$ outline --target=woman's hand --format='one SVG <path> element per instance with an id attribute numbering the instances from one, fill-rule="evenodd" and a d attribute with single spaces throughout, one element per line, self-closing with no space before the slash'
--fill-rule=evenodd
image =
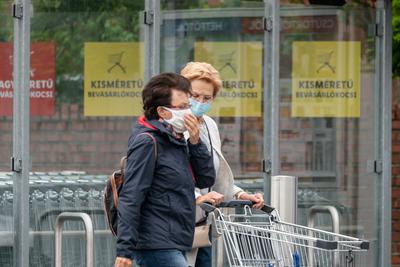
<path id="1" fill-rule="evenodd" d="M 250 194 L 244 193 L 240 195 L 240 199 L 243 200 L 249 200 L 253 202 L 253 208 L 260 209 L 262 208 L 264 204 L 264 200 L 262 194 L 258 193 L 254 194 Z"/>
<path id="2" fill-rule="evenodd" d="M 189 142 L 194 145 L 195 143 L 196 145 L 199 141 L 200 131 L 200 123 L 198 119 L 193 115 L 192 114 L 188 114 L 184 116 L 184 124 L 189 134 Z"/>
<path id="3" fill-rule="evenodd" d="M 224 195 L 214 191 L 211 191 L 206 194 L 201 196 L 196 199 L 196 205 L 200 205 L 201 203 L 208 202 L 212 204 L 212 205 L 216 205 L 220 204 L 223 200 L 224 199 Z"/>
<path id="4" fill-rule="evenodd" d="M 115 263 L 114 267 L 132 267 L 133 265 L 133 261 L 131 259 L 127 258 L 120 257 L 116 257 Z"/>

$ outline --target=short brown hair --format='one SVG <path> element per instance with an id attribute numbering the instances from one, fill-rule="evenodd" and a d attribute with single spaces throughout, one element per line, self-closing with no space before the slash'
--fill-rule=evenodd
<path id="1" fill-rule="evenodd" d="M 142 93 L 142 97 L 144 114 L 147 119 L 158 119 L 157 107 L 162 106 L 167 106 L 171 104 L 172 89 L 178 90 L 186 93 L 190 95 L 191 88 L 190 81 L 181 75 L 174 73 L 170 73 L 166 72 L 153 76 L 145 86 Z"/>
<path id="2" fill-rule="evenodd" d="M 181 75 L 184 75 L 183 76 L 191 81 L 196 80 L 204 80 L 211 83 L 213 86 L 213 96 L 215 97 L 222 86 L 222 82 L 218 71 L 210 64 L 203 62 L 190 62 L 186 64 L 186 65 L 181 71 Z"/>

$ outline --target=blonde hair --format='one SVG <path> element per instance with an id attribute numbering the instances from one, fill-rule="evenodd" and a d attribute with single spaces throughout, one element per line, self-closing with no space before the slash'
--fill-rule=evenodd
<path id="1" fill-rule="evenodd" d="M 181 71 L 181 75 L 191 81 L 196 80 L 204 80 L 209 82 L 213 85 L 214 89 L 213 92 L 213 96 L 215 97 L 222 86 L 222 82 L 218 71 L 210 64 L 203 62 L 190 62 L 186 64 L 186 65 Z"/>

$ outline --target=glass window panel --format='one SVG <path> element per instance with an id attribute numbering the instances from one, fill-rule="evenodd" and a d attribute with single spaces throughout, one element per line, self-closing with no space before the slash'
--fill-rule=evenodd
<path id="1" fill-rule="evenodd" d="M 220 73 L 223 83 L 223 87 L 213 104 L 210 114 L 218 124 L 221 138 L 222 150 L 232 169 L 236 178 L 261 178 L 261 160 L 263 156 L 262 78 L 262 50 L 263 40 L 262 19 L 264 8 L 263 1 L 190 1 L 186 2 L 178 1 L 164 1 L 162 6 L 163 10 L 163 20 L 161 32 L 161 71 L 170 71 L 179 72 L 188 62 L 193 61 L 207 62 L 213 65 Z"/>
<path id="2" fill-rule="evenodd" d="M 127 142 L 133 123 L 141 112 L 141 91 L 143 87 L 143 78 L 142 27 L 139 19 L 140 13 L 144 8 L 144 1 L 33 1 L 34 14 L 31 24 L 31 90 L 37 93 L 36 99 L 31 99 L 31 151 L 32 169 L 30 193 L 31 207 L 31 229 L 39 231 L 53 230 L 56 216 L 61 212 L 66 210 L 87 212 L 92 217 L 95 233 L 94 266 L 112 266 L 115 259 L 115 240 L 107 230 L 102 204 L 102 192 L 108 175 L 119 166 L 119 159 L 126 154 Z M 85 259 L 84 227 L 82 222 L 68 222 L 64 224 L 64 230 L 77 230 L 82 231 L 75 235 L 65 234 L 63 238 L 63 261 L 71 266 L 81 266 Z M 51 266 L 54 262 L 54 236 L 41 233 L 34 237 L 30 258 L 30 266 Z"/>
<path id="3" fill-rule="evenodd" d="M 375 37 L 370 30 L 375 20 L 375 8 L 366 2 L 358 1 L 340 7 L 329 5 L 324 6 L 287 4 L 281 7 L 280 66 L 280 143 L 279 148 L 282 173 L 299 176 L 299 223 L 306 224 L 308 209 L 314 205 L 331 205 L 337 208 L 340 214 L 340 230 L 342 234 L 365 238 L 372 241 L 371 251 L 368 255 L 370 266 L 377 266 L 376 245 L 378 224 L 373 218 L 378 214 L 377 206 L 376 176 L 368 171 L 368 162 L 374 159 L 374 143 L 377 139 L 375 128 L 377 121 L 375 106 L 376 90 L 374 86 L 375 64 Z M 304 97 L 305 92 L 332 93 L 332 86 L 316 88 L 310 87 L 299 89 L 298 76 L 306 80 L 329 80 L 331 76 L 335 80 L 352 80 L 354 88 L 345 90 L 356 92 L 357 96 L 352 98 L 342 98 L 333 108 L 328 106 L 330 101 L 319 95 L 314 95 L 304 102 L 299 98 L 300 93 Z M 332 223 L 328 215 L 317 216 L 317 226 L 331 231 Z M 307 50 L 296 50 L 303 44 L 309 47 L 314 47 L 314 51 Z M 336 87 L 335 92 L 343 92 L 344 88 Z M 342 54 L 334 55 L 332 47 Z M 311 61 L 314 54 L 317 61 L 314 65 Z M 303 108 L 302 112 L 296 111 L 296 106 Z M 299 70 L 299 64 L 307 70 Z M 346 53 L 348 60 L 342 57 Z M 323 99 L 318 102 L 317 97 Z"/>
<path id="4" fill-rule="evenodd" d="M 221 76 L 223 87 L 219 92 L 212 104 L 212 108 L 208 114 L 214 119 L 218 126 L 221 142 L 222 151 L 233 172 L 236 184 L 250 192 L 259 191 L 263 189 L 261 160 L 263 159 L 264 130 L 263 119 L 262 87 L 264 82 L 263 77 L 263 45 L 264 35 L 262 19 L 264 12 L 264 1 L 164 1 L 162 7 L 162 18 L 160 44 L 161 49 L 160 70 L 165 71 L 179 72 L 189 62 L 193 61 L 209 63 L 215 67 Z M 215 255 L 217 266 L 227 266 L 227 262 L 223 265 L 224 258 L 222 249 Z"/>
<path id="5" fill-rule="evenodd" d="M 0 44 L 1 48 L 0 53 L 0 58 L 3 67 L 0 70 L 0 80 L 1 84 L 0 89 L 0 98 L 1 102 L 0 107 L 0 129 L 1 133 L 0 138 L 0 171 L 3 172 L 9 171 L 10 167 L 9 159 L 12 152 L 12 119 L 10 111 L 5 117 L 4 104 L 5 101 L 12 101 L 10 97 L 11 96 L 11 92 L 9 88 L 11 88 L 11 84 L 10 77 L 5 74 L 5 69 L 4 67 L 5 63 L 9 63 L 12 58 L 11 56 L 12 50 L 4 51 L 4 44 L 12 41 L 13 21 L 10 15 L 12 1 L 4 1 L 0 1 Z"/>
<path id="6" fill-rule="evenodd" d="M 10 14 L 11 6 L 13 2 L 8 0 L 2 0 L 0 3 L 0 58 L 1 65 L 0 72 L 0 145 L 0 229 L 0 266 L 12 266 L 13 262 L 13 248 L 14 240 L 12 232 L 13 230 L 13 198 L 12 175 L 10 171 L 10 158 L 12 154 L 12 141 L 13 135 L 12 131 L 13 125 L 11 113 L 5 116 L 4 111 L 4 101 L 10 100 L 10 89 L 11 84 L 10 79 L 5 73 L 5 64 L 12 60 L 11 56 L 12 50 L 5 51 L 3 43 L 12 42 L 13 34 L 13 21 Z"/>

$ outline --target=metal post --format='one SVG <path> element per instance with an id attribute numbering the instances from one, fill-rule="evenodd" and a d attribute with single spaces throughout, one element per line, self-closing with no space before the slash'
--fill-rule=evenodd
<path id="1" fill-rule="evenodd" d="M 314 228 L 315 222 L 315 218 L 316 214 L 321 213 L 329 213 L 331 217 L 332 221 L 332 229 L 335 234 L 339 234 L 340 232 L 340 226 L 339 213 L 335 206 L 327 205 L 323 206 L 315 205 L 317 206 L 312 206 L 309 211 L 308 217 L 308 221 L 307 226 L 311 228 Z M 338 267 L 340 262 L 338 256 L 339 256 L 336 252 L 334 255 L 333 261 L 333 265 L 331 266 Z M 311 251 L 309 256 L 310 262 L 310 266 L 313 266 L 313 257 Z"/>
<path id="2" fill-rule="evenodd" d="M 145 26 L 144 39 L 144 78 L 146 83 L 153 75 L 160 73 L 160 20 L 161 22 L 160 1 L 158 0 L 145 0 L 144 22 Z"/>
<path id="3" fill-rule="evenodd" d="M 381 73 L 379 81 L 380 85 L 377 89 L 381 94 L 381 100 L 382 112 L 380 112 L 381 130 L 379 137 L 381 143 L 380 152 L 382 163 L 381 185 L 379 189 L 380 203 L 379 209 L 382 213 L 378 215 L 379 220 L 379 235 L 380 239 L 379 246 L 379 253 L 380 257 L 379 266 L 391 266 L 391 226 L 392 222 L 391 209 L 391 187 L 392 183 L 391 178 L 391 167 L 392 162 L 391 155 L 392 148 L 391 143 L 391 133 L 392 127 L 391 123 L 392 91 L 392 77 L 391 73 L 392 63 L 392 24 L 391 1 L 387 0 L 377 1 L 378 9 L 382 9 L 383 38 L 378 38 L 377 42 L 381 43 L 379 48 L 383 49 L 375 52 L 381 57 L 380 66 L 377 70 Z"/>
<path id="4" fill-rule="evenodd" d="M 264 0 L 264 63 L 263 73 L 264 83 L 263 93 L 264 109 L 264 157 L 266 161 L 267 170 L 264 170 L 264 191 L 265 199 L 269 202 L 271 195 L 270 180 L 271 176 L 279 173 L 280 166 L 279 157 L 279 71 L 279 50 L 280 20 L 280 8 L 279 1 L 273 0 Z"/>
<path id="5" fill-rule="evenodd" d="M 62 231 L 63 223 L 67 220 L 81 220 L 84 222 L 86 235 L 86 267 L 94 267 L 94 260 L 93 237 L 93 224 L 91 219 L 89 215 L 85 213 L 77 212 L 63 212 L 56 218 L 55 227 L 55 267 L 62 267 Z"/>
<path id="6" fill-rule="evenodd" d="M 271 198 L 270 205 L 277 209 L 279 212 L 279 217 L 284 221 L 292 223 L 296 223 L 297 219 L 297 197 L 298 181 L 297 177 L 293 176 L 278 175 L 276 176 L 272 176 L 271 181 Z"/>
<path id="7" fill-rule="evenodd" d="M 30 121 L 29 104 L 29 94 L 30 90 L 29 86 L 30 54 L 30 16 L 31 2 L 28 0 L 16 0 L 13 6 L 12 13 L 14 20 L 13 61 L 13 81 L 14 85 L 13 90 L 13 155 L 11 159 L 11 168 L 13 172 L 13 189 L 14 197 L 13 201 L 14 219 L 14 237 L 13 260 L 13 265 L 17 267 L 24 267 L 29 266 L 29 173 L 30 167 L 29 136 L 29 125 Z"/>
<path id="8" fill-rule="evenodd" d="M 308 227 L 313 228 L 314 228 L 315 222 L 315 218 L 316 214 L 321 213 L 329 213 L 331 217 L 332 221 L 332 229 L 334 233 L 339 234 L 340 232 L 340 226 L 339 213 L 336 207 L 328 205 L 323 206 L 315 205 L 317 206 L 312 206 L 309 211 L 308 218 Z"/>

